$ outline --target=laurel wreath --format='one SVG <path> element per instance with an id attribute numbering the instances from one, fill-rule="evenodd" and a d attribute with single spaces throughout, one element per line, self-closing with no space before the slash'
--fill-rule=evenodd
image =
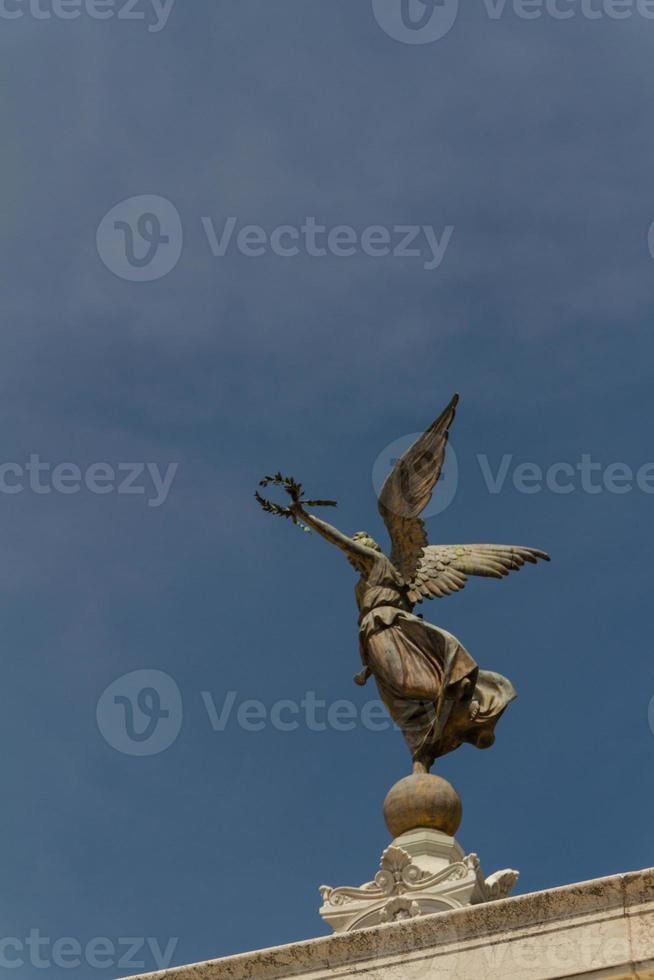
<path id="1" fill-rule="evenodd" d="M 303 499 L 304 487 L 292 477 L 283 475 L 279 472 L 273 475 L 264 477 L 259 483 L 260 487 L 265 488 L 272 485 L 282 487 L 290 496 L 294 504 L 300 503 L 307 506 L 316 507 L 337 507 L 337 502 L 333 500 L 309 500 Z M 310 533 L 310 529 L 300 521 L 292 509 L 276 503 L 268 499 L 256 490 L 255 498 L 265 512 L 292 520 L 295 525 L 301 527 L 305 532 Z"/>

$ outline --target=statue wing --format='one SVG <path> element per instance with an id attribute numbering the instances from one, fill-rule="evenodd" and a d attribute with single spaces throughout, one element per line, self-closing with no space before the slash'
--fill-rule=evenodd
<path id="1" fill-rule="evenodd" d="M 427 546 L 428 540 L 424 523 L 419 516 L 431 498 L 433 490 L 442 470 L 448 438 L 449 429 L 454 419 L 459 396 L 455 394 L 447 407 L 428 429 L 404 454 L 397 462 L 383 485 L 378 502 L 379 511 L 385 523 L 392 542 L 391 559 L 408 583 L 413 579 L 421 553 Z"/>
<path id="2" fill-rule="evenodd" d="M 408 596 L 411 602 L 420 602 L 426 598 L 443 597 L 464 588 L 469 575 L 498 578 L 506 577 L 512 570 L 519 570 L 527 562 L 535 564 L 538 559 L 549 561 L 549 556 L 542 550 L 521 546 L 486 544 L 438 545 L 425 547 L 413 578 L 410 583 Z"/>

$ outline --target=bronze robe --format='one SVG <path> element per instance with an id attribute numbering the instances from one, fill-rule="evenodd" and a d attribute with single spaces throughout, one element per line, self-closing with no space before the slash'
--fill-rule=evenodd
<path id="1" fill-rule="evenodd" d="M 381 697 L 391 716 L 402 731 L 414 760 L 422 762 L 429 768 L 435 759 L 453 750 L 465 740 L 480 748 L 488 747 L 494 743 L 494 727 L 508 705 L 516 696 L 513 684 L 501 675 L 481 670 L 468 652 L 453 635 L 413 614 L 402 578 L 387 557 L 380 555 L 367 576 L 362 576 L 356 588 L 356 597 L 360 612 L 359 623 L 360 652 L 363 663 L 374 674 Z"/>

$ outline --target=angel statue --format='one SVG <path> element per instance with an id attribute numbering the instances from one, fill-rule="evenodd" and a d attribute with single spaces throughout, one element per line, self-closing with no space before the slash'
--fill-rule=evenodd
<path id="1" fill-rule="evenodd" d="M 513 684 L 501 674 L 481 669 L 456 637 L 412 611 L 423 599 L 440 598 L 462 590 L 469 575 L 498 578 L 540 559 L 550 561 L 546 552 L 531 547 L 493 544 L 429 545 L 421 513 L 429 502 L 443 466 L 450 426 L 454 420 L 458 398 L 456 394 L 444 411 L 396 463 L 380 491 L 378 505 L 392 542 L 390 559 L 368 533 L 361 530 L 350 537 L 306 510 L 305 506 L 336 506 L 335 501 L 303 501 L 301 485 L 279 474 L 261 480 L 261 486 L 282 485 L 293 501 L 285 508 L 255 494 L 266 511 L 289 518 L 340 548 L 360 576 L 355 591 L 359 614 L 359 645 L 363 668 L 354 681 L 363 685 L 373 675 L 385 706 L 402 731 L 412 755 L 414 773 L 429 773 L 435 760 L 467 742 L 483 750 L 495 743 L 494 727 L 516 694 Z"/>

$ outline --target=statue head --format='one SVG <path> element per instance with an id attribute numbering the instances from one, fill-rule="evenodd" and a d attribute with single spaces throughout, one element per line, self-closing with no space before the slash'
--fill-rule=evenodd
<path id="1" fill-rule="evenodd" d="M 353 540 L 371 549 L 381 553 L 382 550 L 378 543 L 365 531 L 359 531 L 352 535 L 352 540 Z"/>

